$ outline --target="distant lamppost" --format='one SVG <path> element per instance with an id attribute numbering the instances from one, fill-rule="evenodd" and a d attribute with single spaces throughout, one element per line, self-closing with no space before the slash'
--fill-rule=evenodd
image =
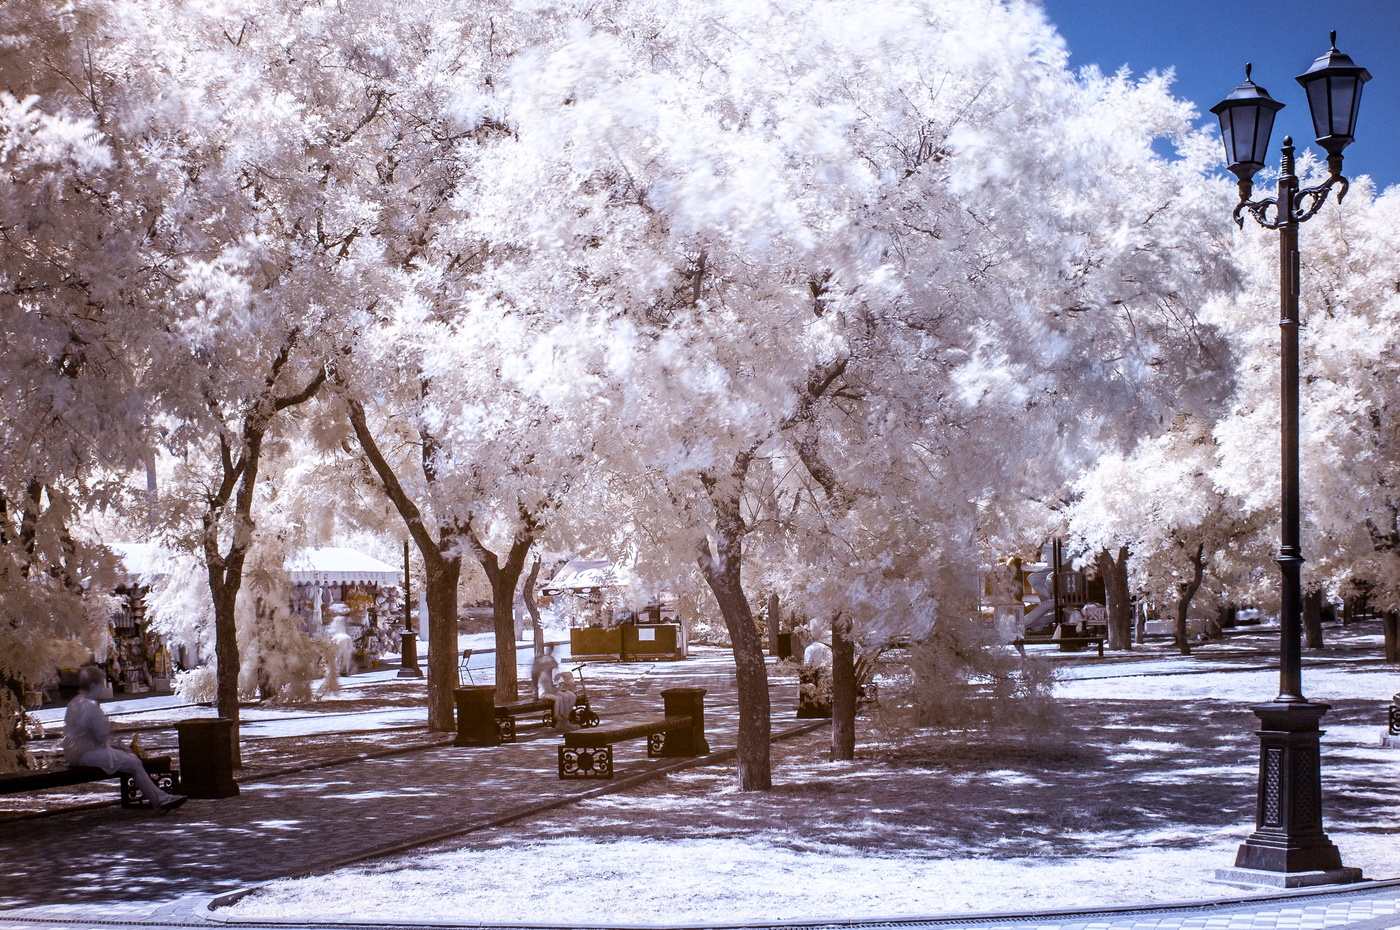
<path id="1" fill-rule="evenodd" d="M 1280 692 L 1273 701 L 1251 707 L 1261 721 L 1256 830 L 1238 850 L 1236 868 L 1280 874 L 1254 879 L 1285 887 L 1359 880 L 1360 870 L 1343 868 L 1339 852 L 1323 831 L 1318 724 L 1330 705 L 1306 700 L 1301 688 L 1301 563 L 1299 503 L 1299 272 L 1298 225 L 1316 215 L 1335 186 L 1339 204 L 1349 185 L 1342 173 L 1343 149 L 1352 142 L 1362 88 L 1371 75 L 1335 48 L 1335 30 L 1330 50 L 1297 79 L 1306 91 L 1318 144 L 1328 152 L 1329 178 L 1320 186 L 1300 190 L 1295 172 L 1292 138 L 1285 138 L 1276 197 L 1250 201 L 1253 176 L 1263 168 L 1275 115 L 1283 106 L 1250 80 L 1250 66 L 1246 64 L 1246 80 L 1211 111 L 1218 115 L 1231 171 L 1239 178 L 1240 201 L 1233 216 L 1241 227 L 1245 210 L 1263 227 L 1280 231 L 1282 519 L 1281 544 L 1276 561 L 1282 570 Z"/>
<path id="2" fill-rule="evenodd" d="M 411 579 L 409 557 L 409 542 L 404 540 L 404 627 L 401 633 L 401 666 L 397 678 L 422 678 L 423 674 L 418 663 L 416 643 L 417 635 L 414 631 L 412 617 Z"/>

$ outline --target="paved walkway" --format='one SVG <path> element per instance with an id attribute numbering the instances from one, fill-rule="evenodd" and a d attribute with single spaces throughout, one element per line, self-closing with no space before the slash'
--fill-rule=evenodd
<path id="1" fill-rule="evenodd" d="M 641 743 L 620 746 L 617 782 L 562 782 L 555 776 L 557 737 L 552 731 L 525 730 L 519 743 L 489 748 L 436 747 L 244 783 L 238 798 L 192 802 L 166 818 L 113 806 L 0 824 L 0 930 L 133 926 L 212 928 L 231 924 L 206 907 L 213 896 L 281 877 L 311 872 L 420 845 L 526 815 L 544 805 L 566 805 L 586 795 L 615 790 L 677 763 L 647 758 Z M 1041 914 L 964 916 L 916 920 L 791 923 L 784 927 L 1024 928 L 1042 930 L 1400 930 L 1400 881 L 1270 896 L 1254 896 L 1193 906 Z M 732 750 L 737 713 L 731 669 L 718 657 L 642 667 L 633 683 L 607 688 L 606 719 L 659 709 L 661 688 L 683 684 L 707 687 L 707 734 L 716 754 Z M 794 686 L 787 682 L 774 687 L 775 732 L 796 727 Z M 423 928 L 422 922 L 375 924 Z M 596 701 L 605 689 L 594 684 Z"/>
<path id="2" fill-rule="evenodd" d="M 190 895 L 213 895 L 278 878 L 310 872 L 411 847 L 518 817 L 541 808 L 624 787 L 635 777 L 694 762 L 647 758 L 643 741 L 630 741 L 616 747 L 616 781 L 561 781 L 557 776 L 557 732 L 540 728 L 522 728 L 519 743 L 484 748 L 441 746 L 242 783 L 239 796 L 220 800 L 192 800 L 174 814 L 158 819 L 148 810 L 98 807 L 0 824 L 0 908 L 63 904 L 168 901 Z M 713 756 L 733 749 L 738 719 L 733 671 L 719 655 L 671 664 L 643 666 L 622 686 L 595 688 L 594 701 L 605 723 L 628 714 L 655 714 L 661 710 L 660 689 L 682 685 L 707 687 L 706 725 Z M 773 687 L 775 730 L 795 727 L 796 687 L 780 683 Z"/>

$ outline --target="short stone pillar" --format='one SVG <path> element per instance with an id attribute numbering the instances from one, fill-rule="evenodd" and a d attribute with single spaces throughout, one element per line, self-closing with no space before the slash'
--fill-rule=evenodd
<path id="1" fill-rule="evenodd" d="M 665 716 L 690 716 L 692 723 L 691 729 L 668 732 L 664 744 L 659 754 L 664 757 L 690 757 L 707 754 L 710 750 L 705 734 L 703 697 L 707 693 L 706 689 L 697 687 L 679 687 L 661 690 Z"/>
<path id="2" fill-rule="evenodd" d="M 494 746 L 500 744 L 500 736 L 496 723 L 494 697 L 495 686 L 467 686 L 454 689 L 457 718 L 457 734 L 453 745 L 458 747 L 479 746 Z"/>
<path id="3" fill-rule="evenodd" d="M 239 787 L 233 778 L 233 719 L 221 718 L 196 718 L 177 722 L 181 778 L 180 792 L 188 797 L 200 799 L 216 799 L 239 795 Z"/>

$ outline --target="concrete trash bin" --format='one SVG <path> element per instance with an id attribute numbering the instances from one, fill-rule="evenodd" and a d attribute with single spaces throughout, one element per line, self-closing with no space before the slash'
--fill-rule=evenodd
<path id="1" fill-rule="evenodd" d="M 216 799 L 239 795 L 239 787 L 233 778 L 232 749 L 233 721 L 226 718 L 197 718 L 177 722 L 181 776 L 181 793 L 191 798 Z"/>

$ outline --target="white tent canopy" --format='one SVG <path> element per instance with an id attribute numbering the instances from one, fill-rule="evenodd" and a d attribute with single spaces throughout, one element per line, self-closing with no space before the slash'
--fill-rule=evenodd
<path id="1" fill-rule="evenodd" d="M 598 589 L 622 585 L 626 585 L 626 581 L 619 579 L 611 562 L 607 560 L 571 560 L 562 567 L 550 581 L 541 586 L 541 593 L 548 595 L 563 593 L 583 593 Z"/>
<path id="2" fill-rule="evenodd" d="M 393 585 L 401 583 L 401 572 L 392 566 L 352 549 L 335 547 L 314 547 L 301 550 L 289 559 L 286 565 L 292 583 L 335 584 L 366 584 Z"/>

